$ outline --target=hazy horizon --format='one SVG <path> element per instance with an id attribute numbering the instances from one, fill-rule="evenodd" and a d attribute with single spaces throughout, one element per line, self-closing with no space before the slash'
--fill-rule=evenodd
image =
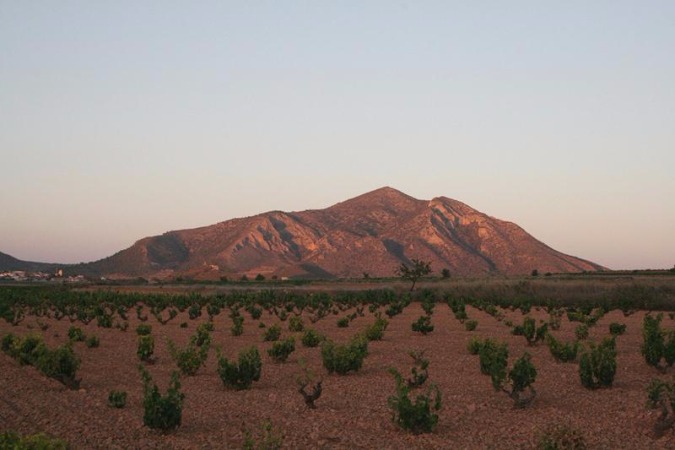
<path id="1" fill-rule="evenodd" d="M 24 260 L 67 263 L 86 262 L 107 257 L 144 237 L 276 210 L 293 211 L 322 208 L 388 185 L 416 198 L 451 197 L 491 216 L 513 222 L 554 249 L 613 269 L 672 268 L 675 263 L 675 85 L 675 28 L 675 3 L 664 1 L 532 2 L 227 2 L 0 2 L 0 155 L 4 164 L 0 184 L 0 251 Z"/>

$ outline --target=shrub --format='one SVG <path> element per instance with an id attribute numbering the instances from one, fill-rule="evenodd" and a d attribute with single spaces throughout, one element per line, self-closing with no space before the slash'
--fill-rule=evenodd
<path id="1" fill-rule="evenodd" d="M 329 340 L 324 341 L 321 348 L 321 354 L 324 366 L 330 374 L 334 372 L 343 375 L 351 371 L 358 371 L 362 366 L 364 360 L 368 353 L 368 341 L 363 337 L 357 336 L 345 345 L 338 345 Z"/>
<path id="2" fill-rule="evenodd" d="M 530 317 L 524 317 L 522 328 L 523 334 L 527 341 L 529 346 L 535 345 L 544 339 L 547 333 L 548 327 L 548 323 L 543 323 L 540 327 L 536 327 L 536 323 L 534 319 Z"/>
<path id="3" fill-rule="evenodd" d="M 302 332 L 304 329 L 304 324 L 302 318 L 298 316 L 291 316 L 289 322 L 289 331 L 294 332 Z"/>
<path id="4" fill-rule="evenodd" d="M 433 298 L 428 298 L 421 302 L 421 306 L 426 315 L 430 315 L 429 316 L 433 315 L 435 304 L 433 300 Z"/>
<path id="5" fill-rule="evenodd" d="M 33 334 L 28 334 L 22 338 L 18 338 L 15 345 L 15 348 L 12 353 L 14 358 L 22 365 L 36 365 L 40 356 L 48 350 L 41 335 Z"/>
<path id="6" fill-rule="evenodd" d="M 145 425 L 151 428 L 166 431 L 176 429 L 181 423 L 184 395 L 180 391 L 180 379 L 178 373 L 174 371 L 171 376 L 170 384 L 165 397 L 160 394 L 157 385 L 153 383 L 150 375 L 141 364 L 139 367 L 144 385 L 144 415 L 143 420 Z"/>
<path id="7" fill-rule="evenodd" d="M 14 432 L 10 431 L 6 431 L 0 434 L 0 449 L 17 450 L 66 450 L 70 447 L 67 442 L 60 439 L 51 438 L 41 433 L 25 436 L 21 436 Z"/>
<path id="8" fill-rule="evenodd" d="M 113 390 L 109 392 L 108 401 L 108 405 L 115 408 L 123 408 L 126 406 L 127 392 Z"/>
<path id="9" fill-rule="evenodd" d="M 146 336 L 151 334 L 152 330 L 152 326 L 144 323 L 139 325 L 136 329 L 136 333 L 140 336 Z"/>
<path id="10" fill-rule="evenodd" d="M 233 324 L 231 328 L 231 334 L 234 336 L 239 336 L 243 334 L 244 329 L 243 325 L 244 321 L 244 317 L 240 315 L 239 315 L 232 317 Z"/>
<path id="11" fill-rule="evenodd" d="M 322 378 L 315 382 L 314 374 L 308 368 L 304 360 L 300 360 L 299 363 L 302 369 L 302 374 L 296 378 L 296 380 L 299 386 L 298 391 L 302 396 L 305 403 L 308 408 L 313 409 L 317 408 L 314 402 L 322 395 Z M 306 387 L 311 385 L 311 392 L 306 391 Z"/>
<path id="12" fill-rule="evenodd" d="M 340 328 L 344 328 L 348 327 L 350 321 L 349 317 L 346 316 L 341 318 L 337 320 L 337 326 Z"/>
<path id="13" fill-rule="evenodd" d="M 85 340 L 85 335 L 82 329 L 78 327 L 72 326 L 68 329 L 68 337 L 70 341 L 77 342 L 81 342 Z"/>
<path id="14" fill-rule="evenodd" d="M 675 329 L 667 332 L 661 329 L 660 325 L 663 315 L 659 314 L 655 317 L 648 314 L 644 317 L 643 324 L 643 342 L 641 350 L 647 364 L 655 367 L 663 371 L 668 367 L 671 367 L 675 362 Z M 661 365 L 661 359 L 665 359 L 665 366 Z"/>
<path id="15" fill-rule="evenodd" d="M 204 343 L 200 346 L 196 345 L 195 338 L 194 336 L 185 348 L 178 348 L 173 341 L 167 340 L 168 347 L 172 358 L 176 363 L 182 374 L 192 376 L 196 374 L 200 367 L 204 365 L 207 359 L 210 346 L 210 340 Z"/>
<path id="16" fill-rule="evenodd" d="M 188 310 L 188 315 L 190 320 L 193 320 L 201 316 L 202 312 L 201 309 L 202 309 L 200 305 L 198 304 L 193 304 Z"/>
<path id="17" fill-rule="evenodd" d="M 74 389 L 79 387 L 80 380 L 75 378 L 77 370 L 79 369 L 81 361 L 74 353 L 71 342 L 54 349 L 49 349 L 44 342 L 42 336 L 30 334 L 22 338 L 19 338 L 10 333 L 3 338 L 2 343 L 2 348 L 5 353 L 17 360 L 22 365 L 32 365 L 45 375 L 60 382 L 69 388 Z"/>
<path id="18" fill-rule="evenodd" d="M 606 338 L 598 345 L 591 343 L 589 350 L 584 350 L 580 358 L 579 365 L 579 372 L 582 385 L 587 388 L 592 389 L 611 386 L 616 372 L 616 359 L 615 338 Z"/>
<path id="19" fill-rule="evenodd" d="M 483 342 L 480 338 L 474 337 L 472 337 L 469 341 L 467 345 L 468 352 L 472 355 L 477 355 L 479 352 L 481 348 Z"/>
<path id="20" fill-rule="evenodd" d="M 281 449 L 283 441 L 283 437 L 280 430 L 274 427 L 270 421 L 266 419 L 259 428 L 257 438 L 254 437 L 250 430 L 245 430 L 245 436 L 243 446 L 243 450 L 277 450 Z"/>
<path id="21" fill-rule="evenodd" d="M 389 323 L 388 320 L 381 317 L 377 317 L 374 323 L 365 329 L 364 334 L 365 338 L 369 341 L 378 341 L 382 339 L 384 335 L 384 332 L 388 326 Z"/>
<path id="22" fill-rule="evenodd" d="M 274 361 L 279 362 L 285 362 L 290 354 L 295 350 L 295 339 L 291 336 L 282 341 L 274 342 L 273 346 L 268 350 L 268 354 Z"/>
<path id="23" fill-rule="evenodd" d="M 315 347 L 319 345 L 324 338 L 321 334 L 314 329 L 310 328 L 305 330 L 301 338 L 301 341 L 304 347 Z"/>
<path id="24" fill-rule="evenodd" d="M 186 322 L 181 322 L 179 326 L 181 328 L 188 328 L 188 323 Z"/>
<path id="25" fill-rule="evenodd" d="M 76 373 L 80 366 L 80 360 L 75 354 L 70 344 L 67 344 L 51 350 L 46 348 L 40 354 L 35 365 L 42 373 L 51 378 L 55 379 L 70 388 L 75 389 L 79 387 L 80 380 L 75 379 Z"/>
<path id="26" fill-rule="evenodd" d="M 14 357 L 15 349 L 19 340 L 17 336 L 12 333 L 3 336 L 0 346 L 2 351 L 10 356 Z"/>
<path id="27" fill-rule="evenodd" d="M 555 360 L 559 362 L 570 362 L 575 360 L 577 356 L 579 345 L 578 341 L 560 343 L 550 334 L 548 334 L 546 340 L 550 351 Z"/>
<path id="28" fill-rule="evenodd" d="M 578 340 L 584 340 L 588 338 L 589 334 L 589 329 L 587 325 L 585 324 L 579 324 L 575 329 L 575 335 Z"/>
<path id="29" fill-rule="evenodd" d="M 194 335 L 190 337 L 190 343 L 197 347 L 209 346 L 211 342 L 211 331 L 213 331 L 214 327 L 212 322 L 204 322 L 206 323 L 199 324 L 195 330 Z"/>
<path id="30" fill-rule="evenodd" d="M 616 336 L 624 334 L 626 330 L 626 326 L 627 325 L 614 322 L 609 325 L 609 331 L 611 335 Z"/>
<path id="31" fill-rule="evenodd" d="M 85 341 L 85 345 L 89 348 L 95 348 L 99 347 L 100 343 L 100 339 L 96 336 L 94 335 L 90 335 Z"/>
<path id="32" fill-rule="evenodd" d="M 263 340 L 266 341 L 276 341 L 280 338 L 281 334 L 281 330 L 280 326 L 275 324 L 275 325 L 271 326 L 264 331 L 263 336 Z"/>
<path id="33" fill-rule="evenodd" d="M 137 355 L 141 361 L 146 362 L 151 362 L 154 351 L 154 337 L 151 335 L 140 335 L 138 339 L 137 351 Z"/>
<path id="34" fill-rule="evenodd" d="M 388 308 L 385 311 L 385 313 L 390 319 L 397 315 L 402 313 L 403 309 L 407 306 L 407 302 L 406 301 L 398 300 L 400 301 L 395 301 L 389 304 Z"/>
<path id="35" fill-rule="evenodd" d="M 425 335 L 433 331 L 435 327 L 431 323 L 431 317 L 427 315 L 423 316 L 420 316 L 417 321 L 413 322 L 411 327 L 412 331 L 419 332 Z"/>
<path id="36" fill-rule="evenodd" d="M 512 368 L 507 375 L 508 357 L 508 348 L 506 343 L 499 343 L 490 339 L 486 339 L 480 344 L 478 353 L 480 360 L 480 368 L 482 373 L 491 377 L 492 384 L 495 390 L 504 392 L 508 394 L 514 402 L 514 407 L 521 408 L 526 406 L 536 397 L 536 392 L 532 385 L 536 379 L 537 371 L 531 361 L 531 356 L 526 352 L 515 362 Z M 524 395 L 526 388 L 529 392 L 529 395 Z"/>
<path id="37" fill-rule="evenodd" d="M 561 320 L 564 310 L 559 308 L 558 309 L 554 309 L 550 311 L 549 315 L 549 319 L 548 323 L 550 328 L 553 330 L 559 330 L 559 329 L 561 325 Z"/>
<path id="38" fill-rule="evenodd" d="M 647 397 L 648 395 L 647 407 L 651 409 L 659 408 L 661 412 L 654 426 L 654 433 L 658 439 L 669 429 L 675 424 L 675 379 L 670 383 L 657 379 L 652 379 L 647 389 Z"/>
<path id="39" fill-rule="evenodd" d="M 218 361 L 218 373 L 223 383 L 227 387 L 239 390 L 249 389 L 254 381 L 259 381 L 261 374 L 261 370 L 262 364 L 260 354 L 257 348 L 253 346 L 243 350 L 239 354 L 238 359 L 238 363 L 230 362 L 220 354 Z"/>
<path id="40" fill-rule="evenodd" d="M 506 343 L 499 343 L 487 337 L 481 344 L 478 352 L 480 365 L 480 369 L 482 374 L 491 376 L 493 380 L 493 384 L 497 390 L 502 381 L 506 376 L 506 370 L 508 354 L 508 348 Z"/>
<path id="41" fill-rule="evenodd" d="M 473 331 L 477 328 L 478 322 L 477 320 L 467 320 L 464 324 L 466 330 L 469 331 Z"/>
<path id="42" fill-rule="evenodd" d="M 407 385 L 411 388 L 415 388 L 420 386 L 425 383 L 428 378 L 428 372 L 429 360 L 424 357 L 424 351 L 410 351 L 409 354 L 415 363 L 411 369 L 411 377 L 407 381 Z"/>
<path id="43" fill-rule="evenodd" d="M 97 325 L 98 327 L 107 328 L 112 328 L 113 324 L 113 318 L 111 314 L 105 313 L 103 313 L 96 316 L 97 321 Z"/>
<path id="44" fill-rule="evenodd" d="M 511 385 L 511 392 L 506 391 L 514 401 L 516 407 L 521 408 L 526 406 L 536 397 L 536 392 L 532 385 L 535 381 L 537 373 L 536 369 L 532 363 L 530 355 L 526 351 L 514 364 L 509 374 L 509 378 Z M 531 395 L 523 397 L 526 388 L 529 389 Z"/>
<path id="45" fill-rule="evenodd" d="M 587 447 L 584 436 L 579 430 L 574 428 L 567 424 L 556 424 L 547 428 L 538 439 L 537 450 L 585 450 Z"/>
<path id="46" fill-rule="evenodd" d="M 252 319 L 255 320 L 259 320 L 262 315 L 263 309 L 260 307 L 255 305 L 251 305 L 247 307 L 246 306 L 246 311 L 250 314 Z"/>
<path id="47" fill-rule="evenodd" d="M 438 411 L 441 407 L 441 397 L 440 390 L 434 385 L 430 386 L 426 393 L 417 395 L 414 402 L 409 397 L 410 388 L 399 373 L 394 369 L 390 369 L 390 373 L 394 376 L 396 383 L 396 393 L 388 398 L 388 404 L 392 411 L 392 419 L 398 426 L 415 434 L 427 433 L 432 432 L 438 421 L 438 415 L 432 411 Z"/>

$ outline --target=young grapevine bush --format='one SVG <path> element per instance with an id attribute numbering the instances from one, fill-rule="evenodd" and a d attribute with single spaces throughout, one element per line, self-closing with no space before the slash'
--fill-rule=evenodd
<path id="1" fill-rule="evenodd" d="M 466 320 L 464 324 L 466 330 L 469 331 L 473 331 L 477 328 L 478 322 L 477 320 Z"/>
<path id="2" fill-rule="evenodd" d="M 651 409 L 660 409 L 661 412 L 654 426 L 654 433 L 657 438 L 661 437 L 666 431 L 675 425 L 675 378 L 670 382 L 657 379 L 652 379 L 648 387 L 647 392 L 648 399 L 647 406 Z"/>
<path id="3" fill-rule="evenodd" d="M 171 376 L 171 381 L 168 389 L 166 395 L 162 396 L 159 392 L 157 385 L 153 383 L 150 375 L 144 367 L 140 364 L 139 368 L 142 377 L 144 388 L 144 415 L 143 420 L 145 425 L 151 428 L 166 431 L 176 429 L 181 423 L 184 394 L 180 392 L 180 379 L 178 373 L 174 371 Z"/>
<path id="4" fill-rule="evenodd" d="M 85 345 L 89 348 L 95 348 L 99 347 L 100 343 L 100 339 L 96 336 L 94 335 L 90 335 L 92 336 L 87 337 L 85 341 Z"/>
<path id="5" fill-rule="evenodd" d="M 275 324 L 275 325 L 271 326 L 264 331 L 263 336 L 263 340 L 266 341 L 276 341 L 280 338 L 281 334 L 281 330 L 280 326 Z"/>
<path id="6" fill-rule="evenodd" d="M 438 421 L 438 415 L 433 412 L 441 409 L 441 396 L 440 391 L 437 387 L 432 385 L 425 394 L 418 394 L 415 398 L 414 402 L 409 398 L 410 388 L 399 372 L 394 369 L 390 369 L 390 373 L 394 376 L 396 383 L 396 393 L 388 398 L 388 404 L 392 411 L 392 419 L 398 426 L 415 434 L 427 433 L 432 432 Z"/>
<path id="7" fill-rule="evenodd" d="M 508 360 L 508 348 L 506 343 L 499 343 L 490 339 L 485 339 L 478 347 L 478 351 L 481 373 L 491 376 L 492 384 L 495 390 L 507 393 L 512 398 L 515 407 L 520 408 L 527 406 L 537 394 L 532 385 L 535 381 L 537 372 L 531 361 L 531 357 L 527 352 L 516 361 L 511 369 L 507 374 Z M 527 388 L 529 395 L 524 394 Z"/>
<path id="8" fill-rule="evenodd" d="M 596 389 L 600 387 L 608 387 L 612 385 L 617 368 L 616 359 L 615 338 L 606 338 L 598 345 L 589 343 L 589 349 L 583 351 L 579 363 L 579 373 L 581 382 L 583 386 L 589 389 Z"/>
<path id="9" fill-rule="evenodd" d="M 272 347 L 268 351 L 268 355 L 276 362 L 285 362 L 293 351 L 295 350 L 295 338 L 291 336 L 281 341 L 274 342 Z"/>
<path id="10" fill-rule="evenodd" d="M 431 322 L 431 318 L 429 315 L 425 315 L 419 317 L 417 321 L 413 322 L 411 326 L 412 331 L 419 332 L 425 335 L 433 331 L 434 327 Z"/>
<path id="11" fill-rule="evenodd" d="M 115 408 L 123 408 L 126 406 L 127 392 L 113 390 L 109 392 L 108 401 L 108 405 Z"/>
<path id="12" fill-rule="evenodd" d="M 655 317 L 649 314 L 644 317 L 642 330 L 643 340 L 641 350 L 647 364 L 655 367 L 663 371 L 667 367 L 671 367 L 675 362 L 675 329 L 668 332 L 662 330 L 660 324 L 664 315 L 659 314 Z M 660 364 L 663 359 L 666 366 Z"/>
<path id="13" fill-rule="evenodd" d="M 152 331 L 152 326 L 148 324 L 142 323 L 136 328 L 136 331 L 137 335 L 142 336 L 150 335 Z"/>
<path id="14" fill-rule="evenodd" d="M 32 365 L 45 375 L 60 382 L 69 388 L 74 389 L 79 387 L 80 380 L 76 379 L 76 373 L 82 363 L 73 350 L 71 342 L 52 349 L 48 348 L 44 342 L 42 336 L 30 334 L 22 338 L 9 334 L 2 339 L 2 350 L 15 359 L 22 365 Z"/>
<path id="15" fill-rule="evenodd" d="M 147 335 L 140 335 L 138 339 L 137 351 L 137 355 L 140 360 L 144 362 L 151 362 L 154 351 L 154 337 L 149 334 Z"/>
<path id="16" fill-rule="evenodd" d="M 343 375 L 351 371 L 358 371 L 362 366 L 364 360 L 368 353 L 368 340 L 361 336 L 357 336 L 345 345 L 336 345 L 333 341 L 329 340 L 324 341 L 321 348 L 321 354 L 324 366 L 330 374 L 334 372 Z"/>
<path id="17" fill-rule="evenodd" d="M 530 317 L 525 317 L 523 321 L 522 330 L 522 335 L 526 338 L 528 345 L 532 346 L 536 344 L 544 339 L 547 333 L 548 329 L 548 324 L 544 323 L 539 327 L 536 326 L 536 320 Z"/>
<path id="18" fill-rule="evenodd" d="M 381 317 L 377 317 L 374 323 L 368 327 L 364 330 L 364 335 L 368 341 L 378 341 L 382 339 L 384 335 L 384 332 L 388 326 L 389 323 L 388 320 Z"/>
<path id="19" fill-rule="evenodd" d="M 67 442 L 63 440 L 49 437 L 44 434 L 40 433 L 33 435 L 21 436 L 14 432 L 10 431 L 5 431 L 0 434 L 0 449 L 17 450 L 66 450 L 70 448 Z"/>
<path id="20" fill-rule="evenodd" d="M 81 342 L 85 340 L 85 335 L 82 329 L 78 327 L 72 326 L 68 329 L 68 337 L 70 341 L 77 342 Z"/>
<path id="21" fill-rule="evenodd" d="M 304 329 L 304 323 L 301 317 L 297 316 L 292 316 L 289 320 L 289 331 L 294 332 L 302 332 Z"/>
<path id="22" fill-rule="evenodd" d="M 609 324 L 609 328 L 610 334 L 614 336 L 623 335 L 626 330 L 626 326 L 627 325 L 614 322 Z"/>
<path id="23" fill-rule="evenodd" d="M 561 342 L 555 339 L 554 335 L 548 334 L 546 340 L 551 354 L 557 362 L 570 362 L 576 360 L 579 346 L 578 341 L 566 342 Z"/>
<path id="24" fill-rule="evenodd" d="M 260 380 L 262 363 L 259 351 L 255 346 L 250 347 L 239 352 L 238 363 L 231 362 L 220 354 L 218 361 L 218 373 L 224 385 L 227 387 L 239 390 L 249 389 L 254 381 Z"/>
<path id="25" fill-rule="evenodd" d="M 307 328 L 304 332 L 301 338 L 301 343 L 302 341 L 303 346 L 308 347 L 312 347 L 310 348 L 317 347 L 321 343 L 324 338 L 319 332 L 312 328 Z"/>
<path id="26" fill-rule="evenodd" d="M 178 348 L 172 340 L 167 340 L 169 351 L 173 359 L 176 363 L 182 374 L 192 376 L 196 374 L 200 367 L 206 363 L 210 346 L 210 342 L 206 343 L 201 346 L 197 346 L 194 341 L 190 342 L 185 348 Z"/>

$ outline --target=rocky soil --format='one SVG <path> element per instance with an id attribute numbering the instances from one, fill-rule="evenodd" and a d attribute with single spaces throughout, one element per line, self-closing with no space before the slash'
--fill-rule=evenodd
<path id="1" fill-rule="evenodd" d="M 234 358 L 242 347 L 257 345 L 263 356 L 262 379 L 246 391 L 225 390 L 216 372 L 216 355 L 212 350 L 206 365 L 194 377 L 181 377 L 185 401 L 181 428 L 165 435 L 143 426 L 142 387 L 136 354 L 136 317 L 130 317 L 129 331 L 98 328 L 94 322 L 82 327 L 86 333 L 100 336 L 101 347 L 90 349 L 80 342 L 74 347 L 81 360 L 81 390 L 69 390 L 28 366 L 23 367 L 5 354 L 0 354 L 0 430 L 11 429 L 26 434 L 41 432 L 67 440 L 74 448 L 173 448 L 182 449 L 241 448 L 246 429 L 255 433 L 267 419 L 283 438 L 283 448 L 366 448 L 389 449 L 439 448 L 535 448 L 540 435 L 551 425 L 563 423 L 581 431 L 589 448 L 616 449 L 675 448 L 675 435 L 672 430 L 657 440 L 651 432 L 659 412 L 646 409 L 646 386 L 653 377 L 670 378 L 645 364 L 640 354 L 642 311 L 625 318 L 619 310 L 606 314 L 590 332 L 592 341 L 607 335 L 609 322 L 627 323 L 627 333 L 617 338 L 618 369 L 613 388 L 589 391 L 581 386 L 576 363 L 556 363 L 544 344 L 528 348 L 524 338 L 510 335 L 510 328 L 481 311 L 466 307 L 470 317 L 480 321 L 477 330 L 469 333 L 454 317 L 446 304 L 438 305 L 433 316 L 434 331 L 425 337 L 411 331 L 411 323 L 423 313 L 420 305 L 413 304 L 392 320 L 382 342 L 372 342 L 362 370 L 345 376 L 328 375 L 322 367 L 319 348 L 303 348 L 298 339 L 296 350 L 284 364 L 272 363 L 266 352 L 272 343 L 262 341 L 262 328 L 245 312 L 245 334 L 234 338 L 230 332 L 231 321 L 224 311 L 215 320 L 214 343 L 221 346 L 225 355 Z M 395 427 L 386 399 L 394 393 L 394 381 L 387 368 L 394 367 L 408 374 L 412 361 L 407 352 L 414 349 L 425 350 L 430 362 L 430 381 L 439 385 L 444 400 L 437 428 L 432 434 L 414 436 Z M 496 338 L 508 342 L 512 360 L 528 350 L 539 373 L 535 385 L 538 395 L 529 409 L 516 410 L 507 395 L 493 390 L 489 377 L 480 374 L 478 357 L 470 355 L 465 347 L 472 336 Z M 206 315 L 192 321 L 183 313 L 163 327 L 151 317 L 158 361 L 147 367 L 163 392 L 175 367 L 167 351 L 166 337 L 183 346 Z M 0 334 L 41 332 L 50 345 L 65 343 L 70 321 L 49 319 L 49 329 L 40 331 L 35 317 L 30 317 L 16 327 L 0 322 Z M 301 359 L 323 379 L 324 390 L 315 410 L 307 409 L 296 389 Z M 374 321 L 370 313 L 356 319 L 346 328 L 338 328 L 335 321 L 347 312 L 321 320 L 312 326 L 336 340 L 345 341 Z M 125 409 L 107 407 L 108 392 L 113 389 L 129 392 Z M 560 339 L 573 339 L 575 324 L 563 319 L 562 327 L 553 333 Z M 522 313 L 506 311 L 506 318 L 520 324 Z M 266 312 L 260 320 L 269 326 L 280 321 Z M 675 329 L 675 322 L 666 315 L 663 326 Z M 537 318 L 547 318 L 544 310 L 530 313 Z M 291 334 L 283 322 L 284 335 Z M 185 320 L 189 328 L 178 327 Z"/>

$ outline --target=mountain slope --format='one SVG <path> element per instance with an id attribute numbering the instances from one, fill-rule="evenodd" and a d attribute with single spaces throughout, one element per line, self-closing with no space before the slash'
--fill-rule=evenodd
<path id="1" fill-rule="evenodd" d="M 171 277 L 180 275 L 211 279 L 248 275 L 320 277 L 361 277 L 365 271 L 372 276 L 392 276 L 396 267 L 414 258 L 431 261 L 433 269 L 438 272 L 445 268 L 458 275 L 503 274 L 526 274 L 536 269 L 542 272 L 570 272 L 602 270 L 602 266 L 554 250 L 534 238 L 515 224 L 490 217 L 458 201 L 441 196 L 430 201 L 415 199 L 392 188 L 384 187 L 324 209 L 289 213 L 274 211 L 246 218 L 235 219 L 196 229 L 174 231 L 140 240 L 131 247 L 105 259 L 76 267 L 82 273 L 112 276 Z"/>
<path id="2" fill-rule="evenodd" d="M 42 272 L 51 272 L 57 269 L 60 266 L 57 264 L 22 261 L 10 255 L 0 252 L 0 271 L 19 271 Z"/>

